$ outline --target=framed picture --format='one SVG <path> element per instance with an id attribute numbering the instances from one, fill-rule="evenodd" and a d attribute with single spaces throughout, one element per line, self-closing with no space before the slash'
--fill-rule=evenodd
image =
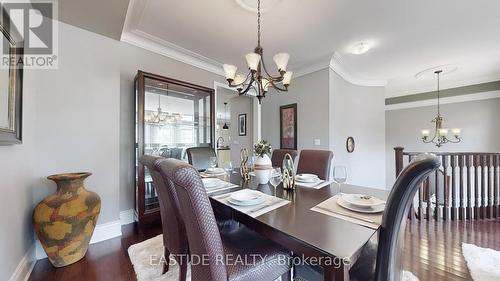
<path id="1" fill-rule="evenodd" d="M 280 106 L 280 149 L 290 149 L 297 150 L 297 104 L 296 104 L 292 104 Z"/>
<path id="2" fill-rule="evenodd" d="M 238 128 L 239 136 L 246 136 L 247 132 L 246 134 L 247 127 L 246 125 L 247 123 L 247 114 L 239 114 L 238 117 Z"/>
<path id="3" fill-rule="evenodd" d="M 17 32 L 16 28 L 11 28 L 12 22 L 6 10 L 1 9 L 2 22 L 0 20 L 0 36 L 3 36 L 2 41 L 3 46 L 9 50 L 4 50 L 4 54 L 7 52 L 8 56 L 2 58 L 16 63 L 10 63 L 9 68 L 0 70 L 0 145 L 5 145 L 18 144 L 22 142 L 22 107 L 23 65 L 22 61 L 24 50 L 24 43 L 21 35 Z"/>

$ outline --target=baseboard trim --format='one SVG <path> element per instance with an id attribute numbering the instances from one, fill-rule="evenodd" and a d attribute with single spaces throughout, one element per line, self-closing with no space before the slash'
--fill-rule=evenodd
<path id="1" fill-rule="evenodd" d="M 135 210 L 134 209 L 130 209 L 128 210 L 127 210 L 120 212 L 120 219 L 121 225 L 125 225 L 127 224 L 134 223 L 136 220 Z"/>
<path id="2" fill-rule="evenodd" d="M 121 230 L 121 221 L 119 220 L 114 221 L 97 225 L 94 231 L 93 235 L 91 239 L 90 244 L 98 243 L 99 242 L 118 237 L 122 235 Z M 38 239 L 35 242 L 35 249 L 36 256 L 35 254 L 37 260 L 42 259 L 47 257 Z"/>
<path id="3" fill-rule="evenodd" d="M 36 262 L 35 257 L 35 245 L 33 244 L 28 250 L 22 258 L 19 263 L 9 280 L 10 281 L 27 281 L 34 267 Z"/>

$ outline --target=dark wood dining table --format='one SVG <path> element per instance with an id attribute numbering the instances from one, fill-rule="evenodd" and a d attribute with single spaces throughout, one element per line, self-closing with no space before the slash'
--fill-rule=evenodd
<path id="1" fill-rule="evenodd" d="M 258 185 L 253 177 L 249 182 L 243 182 L 238 173 L 233 173 L 230 177 L 230 181 L 240 187 L 210 194 L 212 206 L 217 217 L 231 218 L 245 225 L 262 236 L 279 244 L 293 252 L 295 256 L 305 257 L 311 261 L 329 260 L 334 262 L 325 263 L 321 265 L 323 268 L 324 280 L 349 280 L 349 269 L 356 261 L 367 242 L 377 233 L 376 229 L 369 228 L 343 219 L 334 217 L 310 210 L 314 206 L 340 192 L 336 183 L 319 189 L 307 188 L 297 186 L 294 190 L 284 190 L 281 185 L 276 188 L 276 196 L 291 201 L 290 203 L 254 218 L 231 207 L 211 197 L 246 188 L 255 189 L 268 194 L 275 195 L 274 189 L 270 184 Z M 343 184 L 340 189 L 344 193 L 357 193 L 375 196 L 385 200 L 388 196 L 388 190 Z"/>

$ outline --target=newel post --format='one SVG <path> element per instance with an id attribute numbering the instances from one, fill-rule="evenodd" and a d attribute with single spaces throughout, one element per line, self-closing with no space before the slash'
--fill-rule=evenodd
<path id="1" fill-rule="evenodd" d="M 395 152 L 395 169 L 396 177 L 399 176 L 399 175 L 403 169 L 403 153 L 404 147 L 396 147 L 394 148 Z"/>

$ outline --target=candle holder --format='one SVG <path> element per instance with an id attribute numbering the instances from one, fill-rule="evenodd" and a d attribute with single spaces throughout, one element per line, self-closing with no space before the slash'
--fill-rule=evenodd
<path id="1" fill-rule="evenodd" d="M 248 160 L 249 154 L 248 156 L 248 151 L 246 148 L 242 148 L 240 151 L 240 157 L 241 161 L 240 166 L 240 173 L 242 180 L 246 182 L 250 180 L 250 177 L 248 165 Z"/>
<path id="2" fill-rule="evenodd" d="M 283 178 L 282 183 L 284 189 L 287 190 L 294 190 L 296 185 L 295 178 L 295 170 L 294 163 L 293 159 L 290 154 L 286 153 L 284 157 L 282 164 L 282 174 Z"/>

